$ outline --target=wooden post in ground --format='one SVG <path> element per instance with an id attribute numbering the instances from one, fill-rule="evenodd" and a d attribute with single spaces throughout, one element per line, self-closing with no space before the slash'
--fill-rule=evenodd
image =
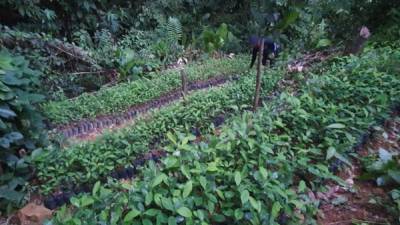
<path id="1" fill-rule="evenodd" d="M 187 82 L 187 76 L 183 68 L 182 70 L 180 70 L 181 77 L 182 87 L 182 95 L 185 102 L 186 100 L 186 96 L 188 91 Z"/>
<path id="2" fill-rule="evenodd" d="M 263 38 L 259 41 L 262 43 L 259 43 L 260 49 L 259 49 L 257 65 L 256 85 L 255 92 L 253 109 L 254 113 L 256 111 L 259 104 L 260 91 L 261 87 L 261 76 L 262 70 L 261 72 L 262 63 L 261 65 L 263 55 L 264 45 L 264 40 Z"/>

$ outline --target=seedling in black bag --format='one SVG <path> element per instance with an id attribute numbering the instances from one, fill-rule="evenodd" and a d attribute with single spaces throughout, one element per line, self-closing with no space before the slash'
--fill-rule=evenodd
<path id="1" fill-rule="evenodd" d="M 73 193 L 71 191 L 67 191 L 63 193 L 64 202 L 67 204 L 71 203 L 70 202 L 70 200 L 73 195 Z"/>
<path id="2" fill-rule="evenodd" d="M 124 169 L 122 169 L 117 172 L 118 174 L 118 179 L 127 179 L 128 177 L 127 171 Z"/>
<path id="3" fill-rule="evenodd" d="M 135 172 L 136 172 L 134 167 L 129 167 L 125 169 L 126 173 L 128 178 L 133 178 L 135 174 Z"/>
<path id="4" fill-rule="evenodd" d="M 55 200 L 53 196 L 51 196 L 51 195 L 47 197 L 44 201 L 44 206 L 49 209 L 52 210 L 53 210 L 58 207 L 57 206 L 57 205 Z"/>
<path id="5" fill-rule="evenodd" d="M 64 198 L 62 193 L 60 194 L 56 194 L 58 195 L 54 196 L 54 199 L 56 203 L 57 207 L 59 207 L 65 204 Z"/>
<path id="6" fill-rule="evenodd" d="M 146 161 L 142 158 L 138 158 L 134 160 L 133 163 L 134 166 L 143 166 L 145 162 Z"/>

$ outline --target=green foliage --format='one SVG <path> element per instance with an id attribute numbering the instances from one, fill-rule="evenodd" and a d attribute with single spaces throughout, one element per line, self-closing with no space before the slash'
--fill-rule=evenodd
<path id="1" fill-rule="evenodd" d="M 395 189 L 390 192 L 391 197 L 394 202 L 395 206 L 394 207 L 394 213 L 396 213 L 398 221 L 400 218 L 400 189 Z"/>
<path id="2" fill-rule="evenodd" d="M 362 175 L 362 178 L 367 179 L 376 178 L 376 183 L 380 186 L 389 185 L 394 183 L 400 186 L 400 172 L 399 155 L 391 153 L 386 150 L 381 148 L 379 151 L 379 158 L 371 164 L 370 160 L 365 160 L 368 164 L 365 165 L 366 173 Z"/>
<path id="3" fill-rule="evenodd" d="M 156 43 L 155 47 L 156 53 L 161 61 L 170 63 L 176 61 L 178 57 L 182 54 L 183 50 L 182 42 L 183 40 L 183 28 L 181 22 L 177 18 L 169 17 L 166 23 L 161 24 L 158 30 L 163 34 L 159 36 L 161 40 Z"/>
<path id="4" fill-rule="evenodd" d="M 228 31 L 228 26 L 224 23 L 219 26 L 219 28 L 215 31 L 214 31 L 208 27 L 204 27 L 203 31 L 199 38 L 200 39 L 202 48 L 208 53 L 211 53 L 215 51 L 219 51 L 225 44 L 229 39 L 232 39 L 233 34 Z"/>
<path id="5" fill-rule="evenodd" d="M 57 149 L 47 149 L 46 153 L 36 164 L 38 171 L 38 175 L 42 181 L 46 181 L 40 189 L 46 193 L 62 183 L 73 183 L 92 182 L 107 175 L 117 165 L 125 165 L 132 161 L 138 154 L 147 151 L 147 149 L 156 138 L 156 143 L 165 141 L 167 132 L 171 130 L 185 131 L 191 127 L 199 125 L 199 129 L 207 129 L 213 117 L 223 112 L 226 116 L 238 112 L 235 110 L 250 105 L 254 89 L 254 76 L 243 76 L 240 80 L 219 88 L 213 88 L 209 90 L 197 92 L 187 98 L 187 103 L 179 102 L 168 107 L 163 108 L 155 112 L 147 119 L 143 119 L 136 121 L 134 125 L 120 131 L 108 134 L 96 142 L 79 145 L 75 145 L 61 151 Z M 264 83 L 265 90 L 271 90 L 277 81 L 281 76 L 277 70 L 273 75 L 265 76 Z"/>
<path id="6" fill-rule="evenodd" d="M 10 211 L 13 207 L 20 206 L 24 199 L 24 186 L 26 181 L 31 175 L 31 168 L 29 167 L 32 153 L 32 156 L 38 153 L 37 146 L 45 140 L 42 134 L 43 125 L 41 116 L 35 109 L 34 105 L 42 101 L 44 97 L 35 93 L 35 89 L 39 83 L 39 73 L 30 69 L 29 64 L 23 57 L 15 57 L 3 49 L 0 53 L 0 118 L 0 207 L 2 211 Z"/>
<path id="7" fill-rule="evenodd" d="M 72 42 L 76 44 L 78 46 L 86 50 L 89 50 L 93 48 L 94 46 L 93 40 L 92 39 L 89 33 L 85 30 L 78 30 L 80 31 L 75 31 L 72 36 Z"/>
<path id="8" fill-rule="evenodd" d="M 171 43 L 178 42 L 182 40 L 183 34 L 182 25 L 179 20 L 179 19 L 171 17 L 169 17 L 167 22 L 166 22 L 164 26 L 166 26 L 161 30 L 165 30 L 166 34 L 166 40 Z"/>
<path id="9" fill-rule="evenodd" d="M 400 220 L 400 156 L 398 150 L 389 146 L 388 151 L 380 146 L 376 153 L 372 153 L 366 157 L 362 157 L 361 160 L 363 168 L 363 172 L 359 179 L 364 180 L 375 180 L 376 185 L 392 189 L 388 194 L 392 198 L 394 204 L 386 204 L 385 208 Z M 376 143 L 386 142 L 388 137 L 385 129 L 382 127 L 375 126 L 374 141 Z M 398 122 L 400 118 L 396 117 L 394 118 L 390 118 L 390 120 L 394 120 L 394 122 Z M 397 140 L 400 136 L 400 135 L 396 135 Z"/>
<path id="10" fill-rule="evenodd" d="M 288 224 L 313 224 L 318 203 L 308 197 L 306 190 L 316 191 L 324 189 L 323 185 L 329 180 L 344 183 L 328 171 L 329 158 L 335 157 L 346 161 L 346 157 L 358 136 L 379 116 L 386 113 L 390 102 L 398 96 L 400 80 L 396 74 L 389 74 L 379 69 L 378 65 L 385 62 L 387 56 L 398 58 L 399 51 L 387 49 L 369 50 L 367 55 L 360 58 L 356 57 L 337 59 L 323 72 L 322 76 L 310 73 L 307 80 L 301 75 L 293 75 L 292 79 L 300 84 L 295 97 L 284 91 L 277 99 L 267 103 L 256 114 L 248 113 L 233 118 L 220 131 L 218 135 L 211 134 L 203 136 L 203 141 L 194 143 L 195 137 L 189 134 L 187 129 L 180 129 L 175 125 L 175 133 L 166 133 L 169 143 L 164 149 L 170 153 L 158 166 L 150 161 L 132 183 L 116 183 L 112 181 L 90 194 L 81 196 L 75 200 L 77 207 L 60 209 L 53 220 L 53 224 L 79 224 L 85 221 L 122 224 L 129 223 L 167 223 L 174 224 L 180 222 L 191 224 L 201 223 L 210 224 L 219 223 L 236 224 L 276 224 L 282 215 L 288 215 Z M 253 84 L 254 79 L 243 77 L 233 87 L 240 84 L 242 91 L 254 92 L 247 89 L 245 83 Z M 215 89 L 215 96 L 221 96 L 230 87 L 226 89 Z M 131 136 L 118 136 L 127 142 L 134 140 Z M 268 83 L 267 79 L 278 75 L 274 74 L 263 81 L 272 88 L 273 82 Z M 392 197 L 398 200 L 398 192 L 392 192 Z M 304 175 L 307 180 L 300 180 L 298 174 Z M 371 55 L 378 57 L 372 60 Z M 193 109 L 192 105 L 186 109 Z"/>
<path id="11" fill-rule="evenodd" d="M 122 36 L 118 41 L 118 46 L 123 49 L 131 49 L 140 54 L 142 54 L 143 49 L 149 49 L 153 41 L 154 37 L 154 33 L 149 31 L 139 30 L 135 28 L 131 28 L 128 33 Z"/>
<path id="12" fill-rule="evenodd" d="M 30 68 L 40 71 L 41 75 L 40 77 L 41 83 L 37 91 L 52 100 L 57 99 L 76 96 L 84 92 L 97 90 L 107 82 L 107 77 L 97 74 L 83 73 L 85 74 L 75 73 L 78 71 L 90 72 L 97 69 L 99 65 L 88 65 L 79 61 L 75 60 L 76 58 L 71 59 L 70 55 L 64 53 L 60 50 L 52 46 L 66 46 L 71 47 L 73 45 L 54 38 L 50 35 L 14 30 L 7 27 L 0 26 L 0 42 L 9 48 L 9 51 L 16 55 L 24 55 L 30 62 Z M 76 41 L 81 40 L 85 40 L 82 44 L 82 55 L 89 55 L 83 49 L 91 49 L 93 44 L 90 36 L 83 31 L 76 33 Z M 73 54 L 78 54 L 81 52 L 77 52 Z"/>
<path id="13" fill-rule="evenodd" d="M 383 45 L 392 44 L 399 40 L 400 34 L 400 8 L 392 8 L 387 14 L 387 22 L 378 27 L 378 28 L 372 37 L 371 36 L 372 41 L 381 46 Z"/>
<path id="14" fill-rule="evenodd" d="M 139 56 L 133 51 L 129 49 L 123 50 L 116 50 L 116 63 L 120 75 L 119 80 L 136 80 L 145 75 L 145 72 L 149 72 L 158 70 L 161 66 L 159 61 L 155 59 L 145 59 Z"/>
<path id="15" fill-rule="evenodd" d="M 142 171 L 143 175 L 131 184 L 126 185 L 114 184 L 107 188 L 101 187 L 98 195 L 81 197 L 93 199 L 95 205 L 113 206 L 110 210 L 104 208 L 94 211 L 92 205 L 76 208 L 72 211 L 64 210 L 60 211 L 53 222 L 55 224 L 76 224 L 72 221 L 76 218 L 84 220 L 111 222 L 111 217 L 96 218 L 98 214 L 107 215 L 106 210 L 115 211 L 114 206 L 127 209 L 122 211 L 118 211 L 117 224 L 151 221 L 151 223 L 162 222 L 173 224 L 181 222 L 189 223 L 209 223 L 224 222 L 232 224 L 275 224 L 282 213 L 291 214 L 290 221 L 300 223 L 300 213 L 306 216 L 308 221 L 316 206 L 309 204 L 309 199 L 304 195 L 297 195 L 295 189 L 289 190 L 285 180 L 290 173 L 287 169 L 294 165 L 283 159 L 276 159 L 273 153 L 264 151 L 260 147 L 249 148 L 249 138 L 253 139 L 258 134 L 263 134 L 261 130 L 257 130 L 251 127 L 252 123 L 258 124 L 260 121 L 247 114 L 242 118 L 236 120 L 238 126 L 231 129 L 225 129 L 220 137 L 211 137 L 209 144 L 187 144 L 194 136 L 177 133 L 177 137 L 172 135 L 176 143 L 168 146 L 171 155 L 162 161 L 160 170 L 152 163 Z M 244 174 L 241 183 L 237 185 L 234 179 L 235 174 Z M 176 165 L 170 166 L 170 161 L 177 161 Z M 125 190 L 117 196 L 110 194 Z M 274 158 L 265 164 L 267 158 Z M 130 202 L 129 206 L 123 202 Z M 269 194 L 264 194 L 267 189 Z M 72 217 L 66 216 L 72 213 Z"/>
<path id="16" fill-rule="evenodd" d="M 123 111 L 135 104 L 139 104 L 159 96 L 180 86 L 181 82 L 179 71 L 175 70 L 169 70 L 169 71 L 154 73 L 151 75 L 154 79 L 143 79 L 125 83 L 109 88 L 104 88 L 95 93 L 88 94 L 84 94 L 76 98 L 70 100 L 56 101 L 44 103 L 42 107 L 43 112 L 53 123 L 58 124 L 67 123 L 74 120 L 78 120 L 84 118 L 92 118 L 98 115 Z M 214 60 L 210 60 L 204 64 L 200 65 L 195 64 L 187 67 L 186 71 L 188 75 L 189 81 L 199 80 L 203 80 L 217 75 L 239 73 L 244 70 L 245 57 L 239 57 L 233 60 L 228 59 Z M 133 57 L 132 61 L 126 60 L 126 68 L 134 68 L 136 65 Z"/>
<path id="17" fill-rule="evenodd" d="M 112 36 L 111 32 L 108 30 L 104 29 L 96 32 L 95 35 L 96 50 L 94 51 L 93 58 L 97 60 L 99 64 L 104 65 L 108 67 L 112 67 L 114 62 L 116 47 L 114 39 Z"/>
<path id="18" fill-rule="evenodd" d="M 323 19 L 321 22 L 321 23 L 318 24 L 311 30 L 308 43 L 310 43 L 311 46 L 309 47 L 314 48 L 321 48 L 328 47 L 332 44 L 327 35 L 326 27 L 327 25 Z"/>

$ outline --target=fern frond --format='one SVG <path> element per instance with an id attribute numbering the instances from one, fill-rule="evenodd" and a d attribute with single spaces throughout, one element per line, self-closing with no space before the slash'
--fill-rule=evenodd
<path id="1" fill-rule="evenodd" d="M 181 22 L 180 23 L 179 19 L 173 17 L 169 17 L 169 18 L 166 24 L 165 23 L 166 38 L 168 41 L 173 43 L 181 40 L 183 35 L 183 30 Z"/>

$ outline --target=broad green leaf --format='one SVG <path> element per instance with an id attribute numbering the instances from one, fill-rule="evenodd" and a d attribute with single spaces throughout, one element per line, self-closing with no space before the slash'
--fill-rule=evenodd
<path id="1" fill-rule="evenodd" d="M 258 201 L 253 198 L 254 197 L 249 196 L 250 203 L 253 208 L 258 212 L 262 211 L 261 210 L 261 202 Z"/>
<path id="2" fill-rule="evenodd" d="M 222 191 L 218 189 L 216 189 L 216 192 L 219 197 L 224 200 L 225 200 L 225 197 Z"/>
<path id="3" fill-rule="evenodd" d="M 207 181 L 205 177 L 201 176 L 199 179 L 199 181 L 204 190 L 206 190 L 207 185 Z"/>
<path id="4" fill-rule="evenodd" d="M 163 207 L 168 210 L 173 211 L 174 211 L 174 206 L 172 200 L 169 198 L 163 198 L 161 199 L 162 205 Z"/>
<path id="5" fill-rule="evenodd" d="M 344 124 L 338 123 L 333 123 L 335 124 L 331 124 L 326 127 L 328 129 L 342 129 L 346 127 Z"/>
<path id="6" fill-rule="evenodd" d="M 168 177 L 163 173 L 159 174 L 154 180 L 152 186 L 153 188 L 157 186 L 162 182 L 164 182 L 162 181 Z"/>
<path id="7" fill-rule="evenodd" d="M 174 144 L 177 145 L 177 141 L 175 136 L 170 132 L 168 132 L 167 135 L 168 139 Z"/>
<path id="8" fill-rule="evenodd" d="M 19 140 L 23 139 L 24 136 L 19 132 L 12 132 L 5 135 L 5 137 L 11 141 L 13 142 Z"/>
<path id="9" fill-rule="evenodd" d="M 145 197 L 145 204 L 146 206 L 150 205 L 153 200 L 153 195 L 151 191 L 147 193 Z"/>
<path id="10" fill-rule="evenodd" d="M 162 202 L 163 198 L 161 194 L 154 194 L 153 198 L 154 202 L 157 206 L 163 207 Z"/>
<path id="11" fill-rule="evenodd" d="M 236 209 L 234 213 L 235 219 L 237 220 L 241 220 L 242 219 L 244 215 L 243 211 L 239 210 L 241 209 Z"/>
<path id="12" fill-rule="evenodd" d="M 297 200 L 291 200 L 290 203 L 294 204 L 296 207 L 297 208 L 299 209 L 304 207 L 304 204 L 305 202 Z"/>
<path id="13" fill-rule="evenodd" d="M 215 162 L 210 162 L 212 163 L 208 163 L 207 170 L 207 171 L 214 172 L 218 171 L 217 163 Z"/>
<path id="14" fill-rule="evenodd" d="M 300 14 L 299 12 L 295 11 L 289 11 L 279 23 L 278 25 L 277 23 L 277 28 L 281 29 L 279 30 L 284 30 L 289 26 L 296 21 Z"/>
<path id="15" fill-rule="evenodd" d="M 273 206 L 272 207 L 271 214 L 271 218 L 273 219 L 277 218 L 278 215 L 282 207 L 280 203 L 278 202 L 274 202 Z"/>
<path id="16" fill-rule="evenodd" d="M 202 221 L 206 219 L 205 218 L 206 216 L 204 215 L 208 214 L 204 211 L 206 210 L 196 210 L 194 213 L 194 215 Z"/>
<path id="17" fill-rule="evenodd" d="M 171 217 L 168 218 L 168 225 L 176 225 L 177 223 L 176 222 L 176 218 L 171 216 Z"/>
<path id="18" fill-rule="evenodd" d="M 303 193 L 306 189 L 306 185 L 304 181 L 302 179 L 299 183 L 298 189 L 299 193 Z"/>
<path id="19" fill-rule="evenodd" d="M 347 159 L 337 152 L 334 153 L 336 154 L 334 154 L 336 158 L 340 160 L 350 166 L 352 166 L 351 162 L 347 160 Z"/>
<path id="20" fill-rule="evenodd" d="M 331 147 L 328 148 L 326 156 L 326 160 L 328 160 L 332 158 L 335 154 L 336 153 L 336 149 L 335 148 L 331 146 Z"/>
<path id="21" fill-rule="evenodd" d="M 95 196 L 99 190 L 100 188 L 100 181 L 97 181 L 94 186 L 92 191 L 92 195 L 94 195 Z"/>
<path id="22" fill-rule="evenodd" d="M 245 190 L 241 192 L 241 201 L 243 205 L 248 202 L 249 198 L 250 195 L 248 190 Z"/>
<path id="23" fill-rule="evenodd" d="M 263 167 L 260 167 L 259 170 L 260 173 L 264 179 L 267 179 L 268 178 L 268 174 L 267 170 Z"/>
<path id="24" fill-rule="evenodd" d="M 8 85 L 16 85 L 14 86 L 20 85 L 26 83 L 26 79 L 20 79 L 17 77 L 16 77 L 14 72 L 8 71 L 10 72 L 6 72 L 6 73 L 2 79 L 3 82 Z"/>
<path id="25" fill-rule="evenodd" d="M 141 212 L 135 209 L 132 209 L 132 210 L 128 212 L 124 218 L 124 222 L 126 223 L 127 222 L 131 222 L 132 220 L 133 219 L 141 214 Z"/>
<path id="26" fill-rule="evenodd" d="M 149 209 L 145 211 L 144 214 L 148 216 L 153 217 L 157 215 L 159 211 L 160 210 L 154 209 Z"/>
<path id="27" fill-rule="evenodd" d="M 316 47 L 318 48 L 330 46 L 332 43 L 329 39 L 320 39 L 318 42 Z"/>
<path id="28" fill-rule="evenodd" d="M 167 157 L 164 161 L 165 166 L 166 164 L 166 168 L 170 168 L 177 167 L 178 165 L 178 159 L 176 157 L 171 156 Z"/>
<path id="29" fill-rule="evenodd" d="M 240 172 L 236 171 L 235 173 L 234 180 L 235 178 L 235 182 L 237 186 L 240 185 L 242 177 L 241 179 L 241 175 Z"/>
<path id="30" fill-rule="evenodd" d="M 178 214 L 179 214 L 184 217 L 189 218 L 193 217 L 192 216 L 192 214 L 191 210 L 186 207 L 182 207 L 177 210 Z"/>
<path id="31" fill-rule="evenodd" d="M 80 206 L 80 202 L 78 198 L 76 197 L 72 197 L 70 200 L 71 204 L 76 207 L 79 207 Z"/>
<path id="32" fill-rule="evenodd" d="M 395 181 L 399 184 L 400 184 L 400 171 L 396 170 L 389 170 L 388 173 L 389 176 Z"/>
<path id="33" fill-rule="evenodd" d="M 149 219 L 145 219 L 142 221 L 143 225 L 153 225 L 153 224 Z"/>
<path id="34" fill-rule="evenodd" d="M 0 199 L 6 199 L 15 202 L 21 202 L 25 196 L 25 193 L 24 193 L 20 191 L 16 191 L 12 189 L 14 188 L 7 188 L 0 187 Z"/>
<path id="35" fill-rule="evenodd" d="M 0 138 L 0 146 L 6 149 L 10 147 L 10 140 L 6 138 Z"/>
<path id="36" fill-rule="evenodd" d="M 185 185 L 184 187 L 183 194 L 182 193 L 183 198 L 185 198 L 189 196 L 192 190 L 193 185 L 192 181 L 188 181 Z"/>
<path id="37" fill-rule="evenodd" d="M 15 112 L 9 109 L 1 108 L 0 109 L 0 116 L 7 119 L 10 118 L 11 118 L 16 116 Z"/>
<path id="38" fill-rule="evenodd" d="M 94 203 L 94 199 L 92 197 L 86 196 L 84 196 L 80 199 L 81 205 L 79 206 L 83 207 L 91 205 Z"/>
<path id="39" fill-rule="evenodd" d="M 182 173 L 183 174 L 184 174 L 187 179 L 190 179 L 191 178 L 189 170 L 187 166 L 183 165 L 180 167 L 180 169 Z"/>

